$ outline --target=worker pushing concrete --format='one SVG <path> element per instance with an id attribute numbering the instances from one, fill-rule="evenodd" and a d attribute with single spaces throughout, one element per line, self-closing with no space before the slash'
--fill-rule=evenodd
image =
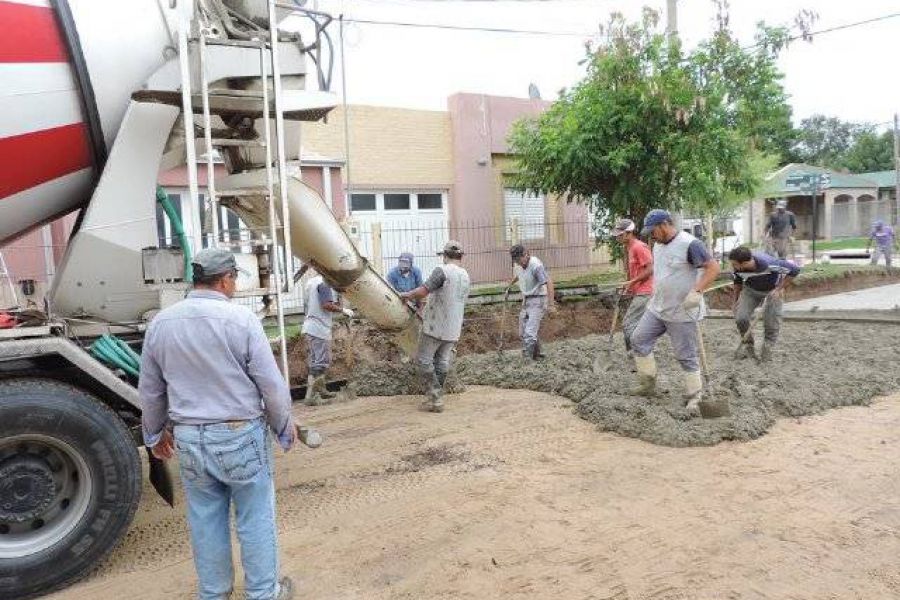
<path id="1" fill-rule="evenodd" d="M 760 252 L 755 252 L 746 247 L 742 246 L 731 250 L 728 257 L 733 267 L 734 312 L 737 328 L 742 337 L 742 344 L 736 354 L 737 358 L 756 358 L 754 337 L 750 329 L 753 312 L 763 303 L 764 340 L 759 358 L 762 363 L 771 360 L 772 350 L 778 338 L 782 321 L 783 289 L 801 272 L 797 265 L 787 260 L 775 258 Z"/>
<path id="2" fill-rule="evenodd" d="M 506 288 L 505 294 L 508 295 L 513 285 L 518 282 L 523 297 L 519 318 L 519 332 L 523 345 L 523 357 L 534 361 L 543 357 L 539 335 L 540 325 L 545 313 L 555 311 L 554 300 L 555 291 L 554 285 L 541 260 L 534 256 L 519 243 L 509 249 L 514 268 L 514 276 Z"/>
<path id="3" fill-rule="evenodd" d="M 622 323 L 624 340 L 627 352 L 631 355 L 631 338 L 637 326 L 645 311 L 653 289 L 653 259 L 651 249 L 637 237 L 635 223 L 630 219 L 622 219 L 617 222 L 616 227 L 612 230 L 612 234 L 626 249 L 628 280 L 623 285 L 624 294 L 630 298 L 630 302 Z"/>
<path id="4" fill-rule="evenodd" d="M 782 199 L 777 201 L 775 211 L 771 213 L 764 230 L 767 242 L 767 249 L 772 255 L 777 254 L 778 258 L 784 259 L 787 257 L 789 245 L 792 240 L 797 227 L 794 213 L 787 210 L 787 201 Z"/>
<path id="5" fill-rule="evenodd" d="M 459 241 L 448 241 L 441 252 L 444 264 L 436 267 L 421 286 L 399 295 L 406 301 L 415 301 L 428 298 L 423 317 L 422 327 L 416 357 L 417 364 L 425 385 L 427 399 L 431 412 L 442 412 L 444 405 L 443 399 L 444 385 L 452 363 L 453 352 L 460 336 L 464 315 L 465 303 L 469 293 L 470 281 L 468 273 L 460 264 L 464 253 Z"/>
<path id="6" fill-rule="evenodd" d="M 326 283 L 320 274 L 309 279 L 305 286 L 303 295 L 305 316 L 301 330 L 306 339 L 308 372 L 307 387 L 305 399 L 308 403 L 320 399 L 327 399 L 333 396 L 326 389 L 326 372 L 332 361 L 332 339 L 333 319 L 334 313 L 341 313 L 351 319 L 355 314 L 350 308 L 342 308 L 338 302 L 334 290 Z"/>
<path id="7" fill-rule="evenodd" d="M 867 243 L 866 252 L 871 248 L 873 241 L 875 246 L 872 254 L 871 263 L 873 266 L 878 264 L 880 256 L 884 256 L 886 268 L 890 273 L 892 266 L 892 255 L 898 240 L 892 227 L 886 224 L 881 220 L 875 220 Z"/>
<path id="8" fill-rule="evenodd" d="M 657 367 L 653 353 L 656 341 L 666 332 L 670 337 L 675 355 L 684 372 L 684 397 L 687 408 L 693 411 L 699 407 L 703 385 L 700 370 L 698 323 L 705 315 L 705 303 L 702 295 L 720 273 L 720 267 L 703 243 L 693 236 L 675 228 L 670 212 L 656 208 L 646 215 L 641 235 L 650 235 L 655 242 L 653 249 L 653 269 L 654 289 L 645 312 L 633 333 L 631 342 L 640 384 L 634 393 L 650 397 L 656 393 Z"/>

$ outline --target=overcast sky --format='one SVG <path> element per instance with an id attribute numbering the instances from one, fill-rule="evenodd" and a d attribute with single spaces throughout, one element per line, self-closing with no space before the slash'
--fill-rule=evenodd
<path id="1" fill-rule="evenodd" d="M 585 36 L 542 36 L 347 24 L 345 32 L 349 103 L 445 110 L 447 96 L 460 91 L 526 97 L 529 83 L 535 82 L 545 99 L 554 99 L 559 89 L 576 83 L 584 72 L 576 63 L 583 57 Z M 780 60 L 796 121 L 817 112 L 845 119 L 875 122 L 887 122 L 900 107 L 900 85 L 890 69 L 897 51 L 893 41 L 900 38 L 900 17 L 815 37 L 814 43 L 795 42 Z M 318 0 L 319 8 L 348 18 L 542 30 L 590 34 L 614 9 L 636 17 L 643 5 L 664 9 L 666 0 L 558 0 L 527 2 L 513 1 L 490 2 L 439 0 Z M 890 0 L 731 0 L 733 26 L 741 39 L 751 43 L 756 22 L 763 19 L 772 24 L 790 23 L 800 9 L 809 8 L 820 14 L 814 29 L 822 29 L 900 11 L 900 1 Z M 705 37 L 712 30 L 714 10 L 711 0 L 678 0 L 679 33 L 688 45 Z M 338 61 L 332 88 L 340 93 L 340 66 Z M 337 45 L 337 23 L 332 27 Z"/>

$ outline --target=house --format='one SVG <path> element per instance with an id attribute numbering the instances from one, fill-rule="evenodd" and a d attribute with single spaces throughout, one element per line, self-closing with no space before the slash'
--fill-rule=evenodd
<path id="1" fill-rule="evenodd" d="M 447 111 L 435 111 L 352 105 L 348 108 L 350 157 L 345 157 L 344 120 L 341 107 L 332 112 L 327 123 L 304 124 L 300 144 L 311 152 L 348 160 L 350 166 L 348 186 L 350 200 L 346 219 L 358 236 L 361 250 L 384 272 L 392 266 L 401 252 L 411 251 L 424 271 L 439 263 L 436 253 L 447 239 L 458 239 L 469 253 L 463 262 L 475 283 L 503 281 L 511 276 L 508 246 L 519 241 L 537 252 L 554 273 L 582 272 L 608 261 L 604 255 L 595 252 L 587 207 L 570 205 L 555 197 L 527 196 L 508 187 L 507 180 L 515 166 L 506 141 L 512 125 L 521 118 L 539 114 L 551 104 L 545 101 L 460 93 L 449 98 Z"/>
<path id="2" fill-rule="evenodd" d="M 841 172 L 805 164 L 792 163 L 781 168 L 767 177 L 762 197 L 749 201 L 742 211 L 743 231 L 743 240 L 750 244 L 757 243 L 763 238 L 765 225 L 778 200 L 787 200 L 787 208 L 796 215 L 797 228 L 796 237 L 802 240 L 811 240 L 815 232 L 816 239 L 825 240 L 863 236 L 867 235 L 874 220 L 879 219 L 894 223 L 897 213 L 897 204 L 893 188 L 893 171 L 855 174 Z M 817 190 L 814 204 L 811 192 L 792 184 L 791 177 L 803 174 L 825 175 L 827 183 Z M 814 212 L 817 219 L 813 223 Z"/>

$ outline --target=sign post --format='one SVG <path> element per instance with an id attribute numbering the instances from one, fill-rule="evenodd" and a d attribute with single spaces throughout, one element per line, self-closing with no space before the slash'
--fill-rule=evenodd
<path id="1" fill-rule="evenodd" d="M 830 174 L 826 173 L 796 173 L 787 177 L 785 181 L 786 186 L 798 187 L 800 191 L 809 191 L 812 201 L 812 262 L 816 263 L 817 259 L 816 246 L 816 242 L 818 234 L 818 220 L 817 197 L 820 189 L 827 189 L 830 185 Z"/>

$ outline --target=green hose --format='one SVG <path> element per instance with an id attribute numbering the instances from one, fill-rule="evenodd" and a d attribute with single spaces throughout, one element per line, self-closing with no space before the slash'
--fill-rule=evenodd
<path id="1" fill-rule="evenodd" d="M 192 259 L 190 246 L 181 221 L 177 211 L 170 201 L 166 192 L 161 186 L 157 186 L 156 195 L 157 202 L 159 202 L 170 221 L 174 233 L 182 250 L 184 259 L 184 281 L 189 282 L 193 280 L 191 259 Z"/>
<path id="2" fill-rule="evenodd" d="M 107 334 L 100 337 L 90 346 L 90 350 L 93 355 L 100 360 L 110 366 L 121 369 L 133 377 L 138 378 L 140 370 L 140 355 L 133 351 L 129 346 L 119 339 Z"/>

